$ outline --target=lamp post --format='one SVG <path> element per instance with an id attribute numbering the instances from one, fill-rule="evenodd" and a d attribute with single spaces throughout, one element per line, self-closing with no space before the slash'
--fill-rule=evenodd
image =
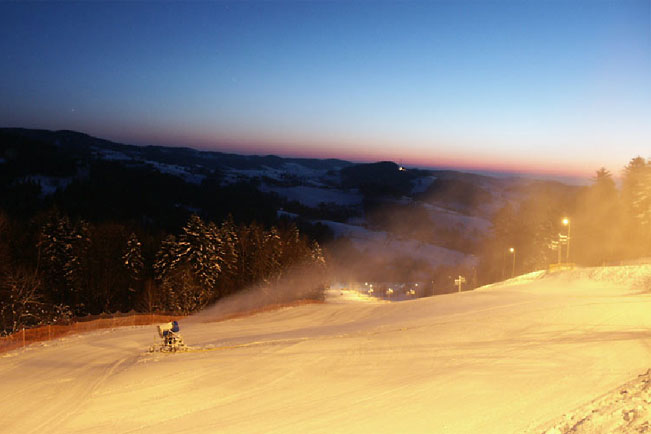
<path id="1" fill-rule="evenodd" d="M 567 241 L 566 258 L 566 262 L 569 263 L 570 252 L 571 232 L 571 224 L 570 220 L 566 217 L 567 218 L 563 218 L 562 223 L 563 225 L 568 227 L 567 236 Z"/>
<path id="2" fill-rule="evenodd" d="M 515 267 L 515 259 L 516 255 L 515 250 L 512 246 L 510 249 L 509 247 L 509 251 L 512 255 L 512 273 L 511 277 L 514 277 Z"/>

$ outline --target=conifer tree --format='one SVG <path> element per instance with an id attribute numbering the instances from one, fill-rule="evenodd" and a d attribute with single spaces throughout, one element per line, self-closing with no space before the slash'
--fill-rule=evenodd
<path id="1" fill-rule="evenodd" d="M 320 268 L 325 268 L 326 264 L 325 255 L 324 257 L 323 251 L 321 247 L 317 241 L 313 241 L 310 248 L 310 258 L 312 263 Z"/>
<path id="2" fill-rule="evenodd" d="M 207 225 L 198 216 L 192 215 L 187 222 L 178 238 L 169 236 L 164 240 L 157 255 L 154 267 L 156 276 L 162 288 L 171 309 L 184 313 L 201 308 L 214 299 L 217 288 L 217 281 L 222 269 L 222 256 L 220 252 L 221 240 L 217 227 L 212 223 Z"/>
<path id="3" fill-rule="evenodd" d="M 209 290 L 213 290 L 221 270 L 222 257 L 219 251 L 221 240 L 214 224 L 206 225 L 198 216 L 192 215 L 182 230 L 182 234 L 179 237 L 177 248 L 177 254 L 183 262 L 190 264 L 196 276 L 202 284 Z"/>
<path id="4" fill-rule="evenodd" d="M 215 299 L 234 292 L 238 284 L 238 273 L 240 258 L 238 247 L 240 244 L 237 230 L 230 215 L 219 227 L 214 229 L 218 232 L 220 241 L 219 248 L 221 255 L 222 267 L 214 297 Z"/>
<path id="5" fill-rule="evenodd" d="M 649 253 L 651 237 L 651 162 L 647 162 L 643 157 L 636 157 L 631 160 L 624 170 L 624 174 L 622 184 L 622 200 L 627 213 L 627 237 L 625 241 L 626 250 L 629 251 L 629 256 L 635 256 Z"/>
<path id="6" fill-rule="evenodd" d="M 231 216 L 221 224 L 219 231 L 219 237 L 221 240 L 221 249 L 223 268 L 222 272 L 235 273 L 236 268 L 239 257 L 237 249 L 238 241 L 238 235 Z"/>
<path id="7" fill-rule="evenodd" d="M 638 184 L 634 194 L 632 205 L 635 212 L 634 216 L 638 221 L 643 231 L 642 235 L 646 238 L 649 237 L 651 229 L 651 161 L 648 161 L 644 167 L 640 170 Z"/>
<path id="8" fill-rule="evenodd" d="M 168 235 L 162 242 L 160 247 L 156 255 L 154 265 L 153 264 L 155 278 L 160 281 L 174 269 L 175 269 L 180 260 L 176 250 L 177 248 L 177 243 L 175 235 Z"/>
<path id="9" fill-rule="evenodd" d="M 283 252 L 283 245 L 276 227 L 272 227 L 269 232 L 264 233 L 261 248 L 258 255 L 258 262 L 260 265 L 262 272 L 262 279 L 265 283 L 269 283 L 273 280 L 277 280 L 280 276 L 281 268 L 281 264 L 280 259 Z"/>
<path id="10" fill-rule="evenodd" d="M 83 301 L 85 296 L 84 291 L 84 282 L 86 253 L 90 244 L 88 223 L 82 220 L 74 225 L 67 216 L 59 216 L 55 214 L 41 229 L 41 235 L 39 243 L 44 274 L 51 290 L 55 302 L 65 304 L 72 307 L 75 314 L 79 315 L 87 313 Z"/>
<path id="11" fill-rule="evenodd" d="M 136 287 L 142 279 L 144 270 L 144 263 L 142 253 L 141 244 L 135 233 L 132 232 L 129 236 L 125 250 L 122 259 L 130 281 L 130 291 L 135 292 L 137 291 Z"/>
<path id="12" fill-rule="evenodd" d="M 573 236 L 574 250 L 578 262 L 588 265 L 600 265 L 613 260 L 616 256 L 618 241 L 621 237 L 620 233 L 622 225 L 621 218 L 621 207 L 619 195 L 611 173 L 603 167 L 596 171 L 592 184 L 584 190 L 578 200 L 578 212 L 575 217 L 577 230 Z"/>

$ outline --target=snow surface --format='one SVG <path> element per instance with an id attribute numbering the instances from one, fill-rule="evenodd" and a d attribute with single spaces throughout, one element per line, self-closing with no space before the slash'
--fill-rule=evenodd
<path id="1" fill-rule="evenodd" d="M 284 170 L 289 173 L 293 175 L 300 176 L 307 178 L 317 178 L 322 176 L 326 174 L 328 170 L 310 168 L 297 163 L 289 162 L 285 162 L 283 165 Z"/>
<path id="2" fill-rule="evenodd" d="M 413 182 L 413 187 L 411 193 L 413 194 L 424 193 L 432 184 L 437 178 L 436 176 L 425 176 L 416 178 Z"/>
<path id="3" fill-rule="evenodd" d="M 558 418 L 580 417 L 585 406 L 598 405 L 597 397 L 621 395 L 621 387 L 651 367 L 651 266 L 643 265 L 533 274 L 473 291 L 395 303 L 381 303 L 335 289 L 326 303 L 304 305 L 223 321 L 211 321 L 211 311 L 180 322 L 185 342 L 198 351 L 178 354 L 146 353 L 155 336 L 155 326 L 117 328 L 65 338 L 7 353 L 0 358 L 0 393 L 4 398 L 0 431 L 10 433 L 164 433 L 168 432 L 237 433 L 337 432 L 342 433 L 477 433 L 566 432 L 572 424 L 558 423 Z M 602 412 L 603 420 L 634 418 L 643 427 L 644 411 L 633 412 Z M 634 394 L 644 388 L 627 387 Z M 617 427 L 611 432 L 627 432 Z"/>
<path id="4" fill-rule="evenodd" d="M 332 203 L 344 206 L 349 206 L 360 205 L 363 199 L 362 195 L 357 192 L 344 190 L 321 188 L 309 186 L 303 186 L 281 187 L 277 186 L 261 185 L 260 190 L 267 192 L 274 192 L 283 197 L 291 201 L 296 201 L 307 207 L 316 208 L 321 203 L 327 204 Z"/>
<path id="5" fill-rule="evenodd" d="M 267 177 L 272 180 L 284 182 L 288 177 L 293 180 L 301 180 L 303 183 L 314 186 L 320 186 L 324 185 L 318 180 L 322 177 L 326 175 L 327 171 L 323 170 L 309 168 L 296 163 L 285 162 L 280 168 L 275 168 L 264 165 L 256 169 L 241 169 L 229 168 L 225 170 L 224 177 L 224 182 L 227 184 L 235 182 L 242 179 L 257 179 L 262 180 Z"/>
<path id="6" fill-rule="evenodd" d="M 642 433 L 651 431 L 651 368 L 645 373 L 627 383 L 572 412 L 566 414 L 553 426 L 547 430 L 545 434 L 575 433 L 580 434 L 621 432 L 622 433 Z"/>
<path id="7" fill-rule="evenodd" d="M 169 164 L 159 162 L 150 160 L 145 160 L 144 163 L 148 164 L 157 170 L 161 173 L 172 175 L 181 178 L 185 181 L 189 183 L 199 184 L 205 179 L 204 175 L 193 173 L 188 171 L 189 169 L 188 167 L 184 166 Z"/>
<path id="8" fill-rule="evenodd" d="M 45 196 L 53 194 L 58 190 L 64 190 L 72 181 L 72 177 L 56 177 L 41 175 L 28 175 L 21 180 L 24 182 L 34 182 L 39 184 L 41 188 L 41 194 Z"/>
<path id="9" fill-rule="evenodd" d="M 110 149 L 95 147 L 91 147 L 95 152 L 100 155 L 102 159 L 106 160 L 117 161 L 129 161 L 134 159 L 132 157 L 122 152 L 116 151 Z"/>

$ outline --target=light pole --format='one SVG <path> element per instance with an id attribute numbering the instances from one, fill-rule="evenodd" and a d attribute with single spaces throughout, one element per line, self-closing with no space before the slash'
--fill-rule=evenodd
<path id="1" fill-rule="evenodd" d="M 515 250 L 512 246 L 509 250 L 509 251 L 512 255 L 512 276 L 510 277 L 514 277 L 515 267 L 515 259 L 516 255 Z"/>
<path id="2" fill-rule="evenodd" d="M 569 263 L 570 252 L 571 232 L 571 224 L 570 220 L 566 217 L 567 218 L 563 218 L 562 223 L 563 225 L 568 227 L 567 236 L 567 241 L 566 258 L 566 262 Z"/>

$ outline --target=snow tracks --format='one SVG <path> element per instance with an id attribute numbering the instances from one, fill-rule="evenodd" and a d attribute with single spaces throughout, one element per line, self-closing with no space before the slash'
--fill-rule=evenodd
<path id="1" fill-rule="evenodd" d="M 607 394 L 572 412 L 568 413 L 553 423 L 552 427 L 542 432 L 546 434 L 585 433 L 651 433 L 651 368 L 646 373 Z"/>

